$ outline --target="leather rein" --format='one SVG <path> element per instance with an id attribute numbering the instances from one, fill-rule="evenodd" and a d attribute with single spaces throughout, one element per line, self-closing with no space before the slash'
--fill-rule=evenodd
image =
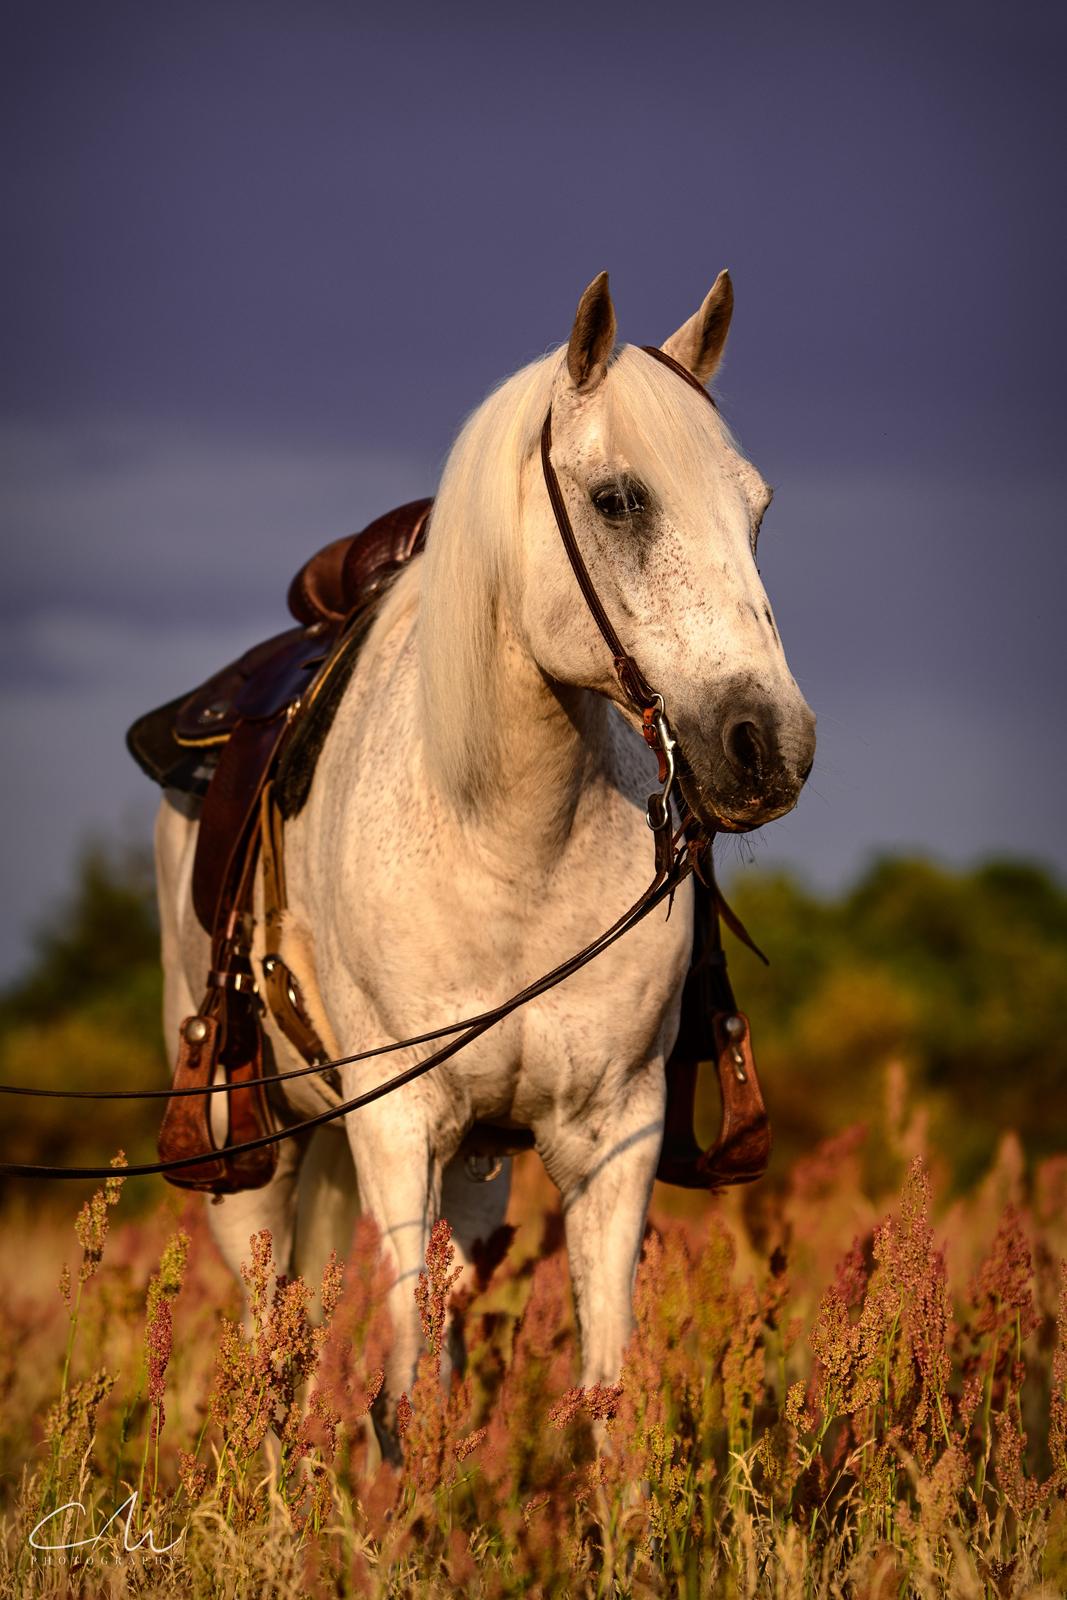
<path id="1" fill-rule="evenodd" d="M 679 755 L 662 696 L 651 687 L 633 656 L 626 652 L 599 596 L 579 548 L 551 457 L 551 409 L 541 431 L 540 454 L 546 487 L 564 549 L 587 606 L 611 653 L 623 694 L 640 717 L 643 738 L 658 758 L 660 788 L 649 796 L 645 816 L 655 841 L 655 869 L 652 881 L 637 900 L 613 925 L 563 962 L 490 1010 L 408 1038 L 282 1072 L 197 1086 L 130 1090 L 56 1090 L 0 1083 L 0 1093 L 56 1099 L 139 1100 L 234 1093 L 252 1088 L 281 1085 L 287 1080 L 320 1073 L 453 1036 L 449 1042 L 377 1086 L 320 1113 L 265 1134 L 198 1155 L 120 1167 L 60 1167 L 0 1162 L 0 1176 L 45 1179 L 96 1179 L 120 1176 L 147 1176 L 179 1171 L 271 1146 L 359 1110 L 431 1071 L 524 1005 L 551 990 L 602 953 L 672 895 L 692 871 L 709 885 L 717 912 L 721 912 L 732 930 L 751 944 L 720 896 L 711 873 L 710 833 L 687 811 L 681 826 L 674 828 L 670 800 L 676 783 Z M 715 407 L 713 397 L 687 369 L 656 346 L 641 346 L 646 353 L 671 369 Z"/>

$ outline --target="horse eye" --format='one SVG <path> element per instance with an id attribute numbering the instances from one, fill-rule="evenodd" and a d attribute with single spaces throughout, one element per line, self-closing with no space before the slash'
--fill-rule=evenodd
<path id="1" fill-rule="evenodd" d="M 643 487 L 635 480 L 626 479 L 603 486 L 591 492 L 591 498 L 597 513 L 609 521 L 622 521 L 640 514 L 646 509 L 647 499 Z"/>

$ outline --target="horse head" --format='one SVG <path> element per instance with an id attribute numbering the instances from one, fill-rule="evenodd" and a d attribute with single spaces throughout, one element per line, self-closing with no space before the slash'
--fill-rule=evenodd
<path id="1" fill-rule="evenodd" d="M 756 563 L 757 538 L 772 491 L 739 450 L 715 408 L 667 365 L 634 345 L 616 350 L 616 319 L 604 273 L 582 295 L 565 355 L 559 361 L 551 392 L 551 458 L 582 557 L 615 631 L 663 702 L 684 757 L 683 793 L 700 820 L 745 832 L 781 815 L 794 805 L 813 762 L 816 722 L 790 671 Z M 556 681 L 602 692 L 633 719 L 633 711 L 613 672 L 613 662 L 565 559 L 537 463 L 529 460 L 523 494 L 526 550 L 519 608 L 527 646 L 543 671 Z M 709 382 L 721 359 L 732 313 L 732 286 L 724 270 L 699 309 L 661 348 L 701 384 Z"/>

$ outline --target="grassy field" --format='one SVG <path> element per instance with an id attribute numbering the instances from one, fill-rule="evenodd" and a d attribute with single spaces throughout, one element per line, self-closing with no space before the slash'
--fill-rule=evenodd
<path id="1" fill-rule="evenodd" d="M 202 1203 L 173 1194 L 133 1211 L 118 1178 L 69 1218 L 9 1199 L 0 1233 L 0 1453 L 3 1505 L 0 1587 L 19 1596 L 573 1595 L 1050 1597 L 1067 1588 L 1067 1157 L 1050 1156 L 1028 1169 L 1017 1138 L 1003 1137 L 991 1168 L 964 1192 L 953 1191 L 896 1067 L 886 1074 L 878 1117 L 822 1143 L 775 1184 L 698 1200 L 658 1190 L 637 1285 L 637 1328 L 618 1388 L 584 1393 L 574 1387 L 577 1353 L 556 1198 L 533 1156 L 518 1163 L 510 1232 L 487 1254 L 479 1284 L 456 1300 L 447 1227 L 438 1225 L 417 1294 L 428 1346 L 416 1385 L 401 1407 L 404 1459 L 400 1469 L 379 1466 L 366 1428 L 389 1336 L 374 1230 L 360 1222 L 348 1261 L 314 1286 L 274 1278 L 268 1236 L 251 1240 L 247 1279 L 256 1317 L 250 1336 L 240 1326 L 238 1293 L 211 1247 Z M 441 1347 L 449 1302 L 470 1351 L 465 1376 L 440 1381 Z"/>
<path id="2" fill-rule="evenodd" d="M 438 1380 L 442 1317 L 451 1300 L 448 1239 L 438 1234 L 419 1295 L 430 1354 L 404 1408 L 403 1467 L 379 1470 L 367 1423 L 389 1338 L 374 1233 L 362 1223 L 346 1263 L 323 1284 L 276 1283 L 267 1240 L 249 1241 L 255 1334 L 241 1330 L 239 1292 L 213 1251 L 202 1205 L 148 1180 L 127 1180 L 77 1214 L 84 1189 L 0 1187 L 0 1592 L 19 1596 L 637 1596 L 1058 1597 L 1067 1594 L 1067 1155 L 1064 1123 L 1067 889 L 1032 862 L 990 862 L 965 872 L 905 857 L 878 863 L 836 897 L 818 896 L 797 880 L 749 871 L 730 892 L 772 966 L 731 943 L 731 970 L 753 1027 L 778 1141 L 769 1177 L 752 1189 L 703 1198 L 657 1189 L 637 1290 L 638 1327 L 618 1391 L 578 1394 L 572 1308 L 556 1197 L 533 1156 L 518 1161 L 508 1233 L 485 1255 L 482 1281 L 453 1307 L 470 1356 L 464 1378 Z M 28 970 L 0 999 L 0 1082 L 128 1089 L 167 1081 L 169 1044 L 159 1038 L 160 979 L 150 874 L 137 852 L 90 850 L 69 898 L 42 927 Z M 95 1162 L 121 1142 L 132 1160 L 152 1159 L 160 1104 L 130 1102 L 72 1116 L 69 1102 L 34 1100 L 4 1121 L 4 1156 L 20 1161 Z M 714 1090 L 700 1110 L 711 1127 Z"/>

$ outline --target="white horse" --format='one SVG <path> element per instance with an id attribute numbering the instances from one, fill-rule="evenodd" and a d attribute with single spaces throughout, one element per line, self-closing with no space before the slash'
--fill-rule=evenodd
<path id="1" fill-rule="evenodd" d="M 656 772 L 562 547 L 538 458 L 539 433 L 551 405 L 553 461 L 584 561 L 619 635 L 659 693 L 693 774 L 687 799 L 697 813 L 756 826 L 790 809 L 812 764 L 815 722 L 790 673 L 755 563 L 756 538 L 771 492 L 709 404 L 675 373 L 634 346 L 615 351 L 615 316 L 604 274 L 583 295 L 568 345 L 510 377 L 469 419 L 449 456 L 434 507 L 427 551 L 402 571 L 379 613 L 329 733 L 305 808 L 285 829 L 289 904 L 282 955 L 300 980 L 320 1036 L 337 1057 L 490 1008 L 588 943 L 635 901 L 653 874 L 644 806 Z M 672 917 L 656 912 L 587 967 L 511 1016 L 430 1074 L 303 1141 L 286 1143 L 269 1186 L 223 1198 L 208 1210 L 217 1244 L 236 1271 L 255 1229 L 270 1227 L 281 1266 L 313 1270 L 331 1244 L 346 1249 L 356 1195 L 378 1225 L 396 1273 L 391 1309 L 396 1331 L 386 1389 L 394 1401 L 411 1382 L 421 1340 L 412 1289 L 435 1218 L 448 1217 L 463 1260 L 504 1218 L 509 1170 L 491 1183 L 472 1183 L 456 1153 L 475 1120 L 531 1128 L 541 1160 L 560 1190 L 580 1337 L 582 1384 L 615 1380 L 630 1330 L 632 1287 L 662 1138 L 666 1061 L 675 1038 L 693 928 L 687 882 Z M 198 1003 L 209 954 L 189 896 L 197 829 L 195 804 L 166 795 L 156 827 L 168 1042 Z M 733 306 L 730 279 L 722 272 L 700 309 L 662 348 L 705 384 L 718 366 Z M 345 1067 L 343 1093 L 352 1098 L 423 1051 Z M 297 1112 L 321 1110 L 313 1076 L 287 1088 Z M 268 1019 L 279 1070 L 303 1064 Z"/>

